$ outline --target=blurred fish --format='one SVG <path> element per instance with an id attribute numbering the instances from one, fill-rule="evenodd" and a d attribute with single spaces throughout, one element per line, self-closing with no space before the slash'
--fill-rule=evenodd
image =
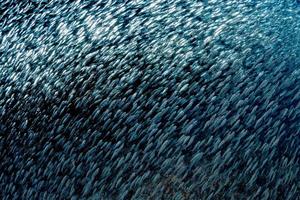
<path id="1" fill-rule="evenodd" d="M 300 103 L 299 68 L 300 20 L 297 2 L 276 0 L 256 1 L 186 1 L 182 0 L 134 1 L 55 1 L 32 0 L 24 2 L 0 1 L 0 190 L 2 199 L 203 199 L 297 199 L 299 195 L 299 117 Z"/>

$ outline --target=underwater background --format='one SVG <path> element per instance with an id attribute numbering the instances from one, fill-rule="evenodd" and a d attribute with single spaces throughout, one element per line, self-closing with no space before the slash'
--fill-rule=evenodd
<path id="1" fill-rule="evenodd" d="M 296 0 L 218 0 L 101 0 L 97 1 L 81 0 L 74 1 L 51 0 L 0 0 L 0 199 L 104 199 L 137 199 L 216 200 L 221 199 L 296 200 L 300 198 L 300 2 Z"/>

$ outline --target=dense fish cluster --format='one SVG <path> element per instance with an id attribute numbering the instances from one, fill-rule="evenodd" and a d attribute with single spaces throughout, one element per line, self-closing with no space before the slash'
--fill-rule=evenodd
<path id="1" fill-rule="evenodd" d="M 0 199 L 125 199 L 222 200 L 226 199 L 293 200 L 300 199 L 300 6 L 296 0 L 210 0 L 206 1 L 192 0 L 104 0 L 96 1 L 30 0 L 26 1 L 2 0 L 0 4 Z"/>

